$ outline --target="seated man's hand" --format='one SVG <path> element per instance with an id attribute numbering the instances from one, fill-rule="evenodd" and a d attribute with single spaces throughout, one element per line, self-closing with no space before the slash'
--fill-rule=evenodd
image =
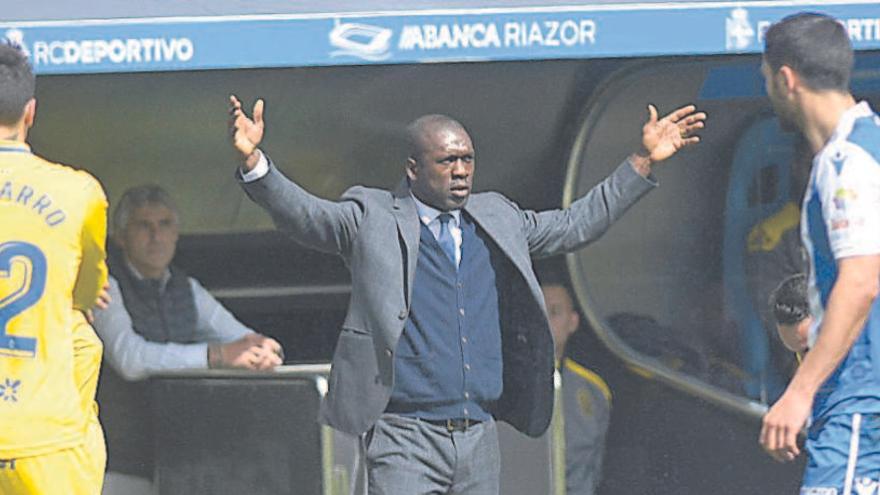
<path id="1" fill-rule="evenodd" d="M 95 306 L 100 309 L 105 310 L 109 307 L 109 304 L 113 301 L 109 293 L 110 287 L 109 281 L 108 283 L 105 283 L 99 292 L 97 298 L 95 302 Z"/>
<path id="2" fill-rule="evenodd" d="M 269 353 L 279 359 L 278 365 L 282 364 L 284 358 L 284 354 L 283 349 L 279 342 L 272 338 L 260 335 L 262 338 L 261 347 Z"/>
<path id="3" fill-rule="evenodd" d="M 270 337 L 265 336 L 261 334 L 253 333 L 252 341 L 259 347 L 253 351 L 262 359 L 256 364 L 257 369 L 271 369 L 282 364 L 284 356 L 282 347 L 278 342 Z"/>
<path id="4" fill-rule="evenodd" d="M 105 283 L 99 292 L 94 306 L 103 310 L 107 309 L 112 301 L 109 291 L 110 287 L 109 283 Z M 93 309 L 88 309 L 84 311 L 87 320 L 90 324 L 94 324 L 94 316 Z"/>
<path id="5" fill-rule="evenodd" d="M 209 346 L 209 365 L 214 368 L 237 368 L 257 370 L 266 370 L 282 364 L 281 347 L 276 340 L 257 333 L 251 333 L 235 341 L 224 344 L 213 344 Z"/>

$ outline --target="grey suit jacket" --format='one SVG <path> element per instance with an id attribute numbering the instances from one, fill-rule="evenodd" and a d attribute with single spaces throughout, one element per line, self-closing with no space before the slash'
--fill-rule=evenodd
<path id="1" fill-rule="evenodd" d="M 241 184 L 248 195 L 270 213 L 276 225 L 301 245 L 341 256 L 351 271 L 352 289 L 348 311 L 333 358 L 328 392 L 321 410 L 322 420 L 338 430 L 357 435 L 369 430 L 387 406 L 394 380 L 393 361 L 399 338 L 408 315 L 419 247 L 420 227 L 416 207 L 405 180 L 393 191 L 356 186 L 346 191 L 339 201 L 329 201 L 311 195 L 270 165 L 269 174 L 255 181 Z M 626 161 L 615 172 L 566 209 L 538 212 L 523 210 L 503 195 L 492 192 L 471 194 L 465 210 L 493 241 L 509 262 L 503 269 L 512 270 L 511 282 L 499 294 L 502 336 L 503 392 L 492 413 L 532 437 L 544 433 L 552 416 L 553 396 L 554 348 L 542 296 L 530 259 L 573 251 L 598 238 L 618 218 L 655 184 L 639 176 Z"/>

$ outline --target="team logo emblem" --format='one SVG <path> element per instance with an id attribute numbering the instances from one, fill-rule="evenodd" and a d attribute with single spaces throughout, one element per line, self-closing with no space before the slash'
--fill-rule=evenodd
<path id="1" fill-rule="evenodd" d="M 730 15 L 726 20 L 726 50 L 740 51 L 749 48 L 755 36 L 755 31 L 748 17 L 748 11 L 743 8 L 736 8 L 731 11 Z"/>
<path id="2" fill-rule="evenodd" d="M 836 209 L 841 210 L 845 210 L 848 202 L 857 200 L 858 196 L 856 191 L 852 189 L 845 188 L 841 188 L 836 190 L 833 198 L 833 202 Z"/>
<path id="3" fill-rule="evenodd" d="M 392 36 L 392 30 L 386 28 L 360 23 L 342 23 L 337 18 L 334 28 L 329 34 L 329 42 L 338 49 L 330 53 L 331 57 L 344 56 L 352 56 L 371 61 L 381 61 L 390 57 L 390 40 Z"/>

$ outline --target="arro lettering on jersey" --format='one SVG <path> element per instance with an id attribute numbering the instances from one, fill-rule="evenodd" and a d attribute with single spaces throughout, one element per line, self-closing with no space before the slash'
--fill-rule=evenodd
<path id="1" fill-rule="evenodd" d="M 0 206 L 4 206 L 4 204 L 11 204 L 21 206 L 26 208 L 31 212 L 43 217 L 46 224 L 52 227 L 59 225 L 65 221 L 67 217 L 66 213 L 62 210 L 58 208 L 53 208 L 53 202 L 50 196 L 44 193 L 39 193 L 32 187 L 26 184 L 16 184 L 11 181 L 0 182 Z"/>

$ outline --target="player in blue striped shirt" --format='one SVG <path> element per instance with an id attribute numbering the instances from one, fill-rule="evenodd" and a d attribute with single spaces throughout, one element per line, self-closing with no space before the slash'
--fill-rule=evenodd
<path id="1" fill-rule="evenodd" d="M 782 461 L 793 460 L 800 452 L 796 437 L 812 415 L 805 448 L 809 456 L 801 491 L 802 495 L 873 493 L 880 487 L 880 304 L 876 299 L 880 285 L 880 120 L 866 102 L 858 103 L 848 91 L 854 56 L 846 31 L 835 19 L 819 14 L 797 14 L 770 27 L 765 36 L 766 44 L 762 66 L 768 95 L 784 129 L 801 130 L 815 154 L 802 210 L 801 236 L 809 256 L 808 292 L 813 319 L 809 340 L 810 349 L 785 392 L 764 417 L 760 441 L 769 454 Z"/>

